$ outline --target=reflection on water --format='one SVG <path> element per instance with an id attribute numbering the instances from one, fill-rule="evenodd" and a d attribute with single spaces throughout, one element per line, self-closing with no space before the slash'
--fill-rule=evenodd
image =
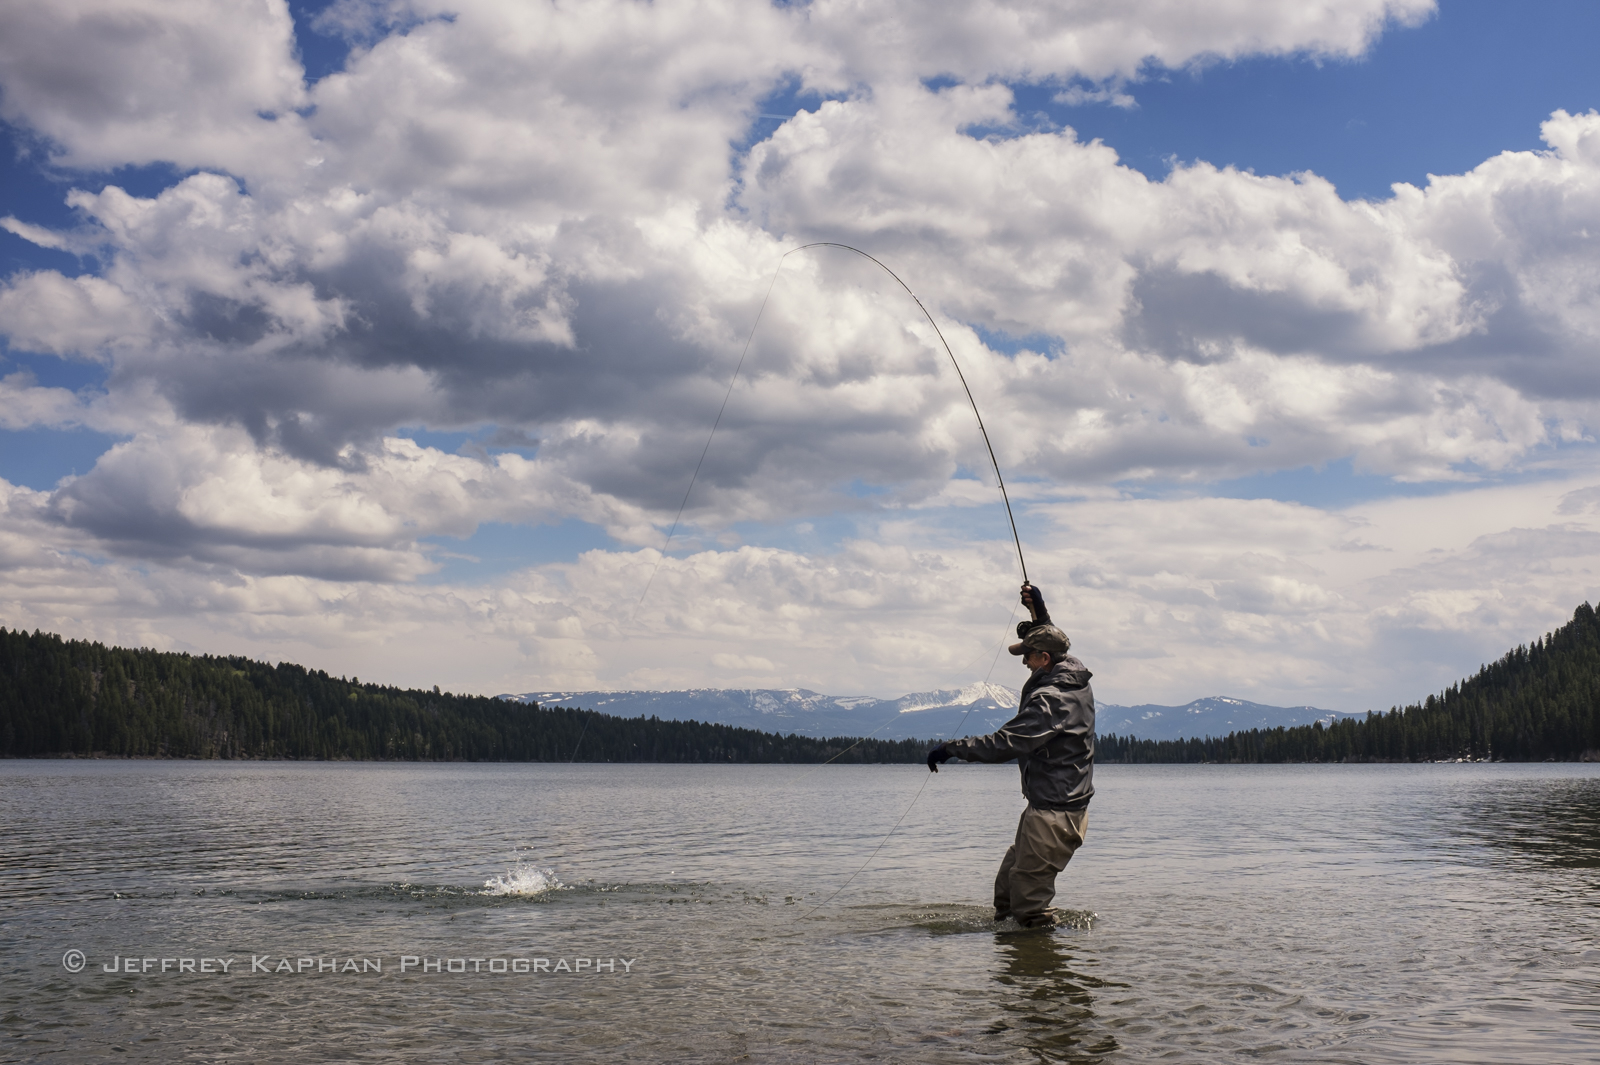
<path id="1" fill-rule="evenodd" d="M 1075 969 L 1074 942 L 1063 933 L 1025 930 L 996 935 L 996 949 L 1003 966 L 995 974 L 998 1004 L 1005 1017 L 991 1031 L 1006 1032 L 1036 1054 L 1042 1062 L 1100 1063 L 1119 1048 L 1116 1038 L 1098 1022 L 1094 1010 L 1094 991 L 1108 985 L 1098 977 Z"/>
<path id="2" fill-rule="evenodd" d="M 1548 781 L 1496 781 L 1465 794 L 1456 830 L 1460 837 L 1516 860 L 1531 860 L 1557 868 L 1578 869 L 1600 868 L 1600 780 L 1591 778 Z"/>

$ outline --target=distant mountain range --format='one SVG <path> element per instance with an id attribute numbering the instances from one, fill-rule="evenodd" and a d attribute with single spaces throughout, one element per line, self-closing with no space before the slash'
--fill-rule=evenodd
<path id="1" fill-rule="evenodd" d="M 977 685 L 910 694 L 894 699 L 825 695 L 804 689 L 697 689 L 674 691 L 552 691 L 505 695 L 501 698 L 546 706 L 578 707 L 621 717 L 655 716 L 664 720 L 691 720 L 814 737 L 871 735 L 881 739 L 936 739 L 992 732 L 1014 715 L 1020 692 L 994 683 Z M 1180 706 L 1098 704 L 1096 733 L 1155 740 L 1226 735 L 1237 730 L 1307 724 L 1320 719 L 1326 724 L 1343 715 L 1309 706 L 1277 707 L 1224 697 L 1208 697 Z"/>
<path id="2" fill-rule="evenodd" d="M 1097 734 L 1156 740 L 1187 738 L 1223 737 L 1233 732 L 1259 728 L 1291 727 L 1321 721 L 1325 726 L 1343 717 L 1364 717 L 1307 706 L 1279 707 L 1222 696 L 1214 696 L 1195 700 L 1182 706 L 1144 704 L 1128 707 L 1111 704 L 1097 704 Z"/>

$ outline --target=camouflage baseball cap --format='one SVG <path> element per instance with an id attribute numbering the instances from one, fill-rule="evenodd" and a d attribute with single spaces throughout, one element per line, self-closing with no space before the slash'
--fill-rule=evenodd
<path id="1" fill-rule="evenodd" d="M 1010 646 L 1009 650 L 1012 655 L 1024 655 L 1031 652 L 1042 651 L 1058 656 L 1064 655 L 1070 650 L 1071 642 L 1069 636 L 1053 625 L 1045 624 L 1036 626 L 1027 633 L 1020 642 Z"/>

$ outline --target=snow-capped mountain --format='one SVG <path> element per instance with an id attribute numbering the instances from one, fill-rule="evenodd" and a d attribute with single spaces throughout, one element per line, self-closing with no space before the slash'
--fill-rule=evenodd
<path id="1" fill-rule="evenodd" d="M 507 695 L 502 698 L 548 706 L 580 707 L 623 717 L 654 716 L 669 720 L 695 720 L 782 733 L 822 737 L 871 735 L 888 739 L 933 739 L 961 735 L 991 731 L 1008 720 L 1017 704 L 1020 692 L 995 684 L 974 684 L 967 687 L 909 694 L 892 700 L 858 696 L 829 696 L 805 689 L 697 689 L 674 691 L 623 691 L 601 692 L 551 691 Z"/>
<path id="2" fill-rule="evenodd" d="M 1352 716 L 1310 706 L 1278 707 L 1227 697 L 1216 696 L 1199 699 L 1182 706 L 1147 704 L 1129 707 L 1106 704 L 1097 707 L 1097 734 L 1158 740 L 1212 736 L 1221 737 L 1235 731 L 1307 724 L 1320 720 L 1326 725 L 1341 717 Z"/>
<path id="3" fill-rule="evenodd" d="M 805 689 L 698 689 L 674 691 L 545 691 L 501 696 L 510 700 L 552 706 L 579 707 L 622 717 L 654 716 L 668 720 L 695 720 L 781 733 L 823 737 L 871 735 L 883 739 L 937 739 L 992 732 L 1015 712 L 1020 692 L 1001 685 L 980 683 L 961 688 L 907 694 L 895 699 L 826 695 Z M 1223 697 L 1210 697 L 1176 707 L 1149 704 L 1131 707 L 1100 703 L 1097 710 L 1097 733 L 1152 739 L 1221 735 L 1241 729 L 1295 725 L 1341 716 L 1315 707 L 1276 707 Z"/>

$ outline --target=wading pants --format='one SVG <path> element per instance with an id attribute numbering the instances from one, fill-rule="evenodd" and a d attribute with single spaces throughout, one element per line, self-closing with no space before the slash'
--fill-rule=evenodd
<path id="1" fill-rule="evenodd" d="M 997 920 L 1009 915 L 1025 926 L 1046 923 L 1052 919 L 1050 905 L 1055 893 L 1055 879 L 1084 841 L 1088 810 L 1056 811 L 1035 808 L 1030 805 L 1022 813 L 1014 842 L 1005 855 L 996 878 L 994 899 Z"/>

